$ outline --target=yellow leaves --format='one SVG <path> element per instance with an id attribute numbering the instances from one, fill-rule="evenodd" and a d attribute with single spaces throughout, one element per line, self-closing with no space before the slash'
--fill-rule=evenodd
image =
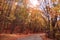
<path id="1" fill-rule="evenodd" d="M 37 21 L 39 21 L 40 24 L 44 27 L 46 24 L 45 20 L 46 21 L 42 16 L 40 17 L 39 17 Z"/>
<path id="2" fill-rule="evenodd" d="M 58 5 L 53 8 L 52 8 L 56 13 L 58 16 L 60 13 L 60 4 L 58 4 Z"/>
<path id="3" fill-rule="evenodd" d="M 12 21 L 16 19 L 17 18 L 13 15 L 11 15 L 8 17 L 7 18 Z"/>
<path id="4" fill-rule="evenodd" d="M 56 4 L 58 5 L 54 7 L 56 9 L 54 10 L 59 10 L 60 8 L 60 4 Z"/>
<path id="5" fill-rule="evenodd" d="M 42 14 L 41 16 L 42 13 L 40 11 L 40 13 L 36 11 L 35 11 L 32 16 L 33 16 L 33 18 L 31 17 L 32 22 L 33 21 L 36 20 L 41 26 L 42 24 L 42 28 L 43 27 L 46 25 L 45 20 L 44 21 Z"/>
<path id="6" fill-rule="evenodd" d="M 7 7 L 7 4 L 4 4 L 3 7 L 4 11 Z"/>
<path id="7" fill-rule="evenodd" d="M 29 0 L 23 0 L 23 4 L 26 5 L 27 5 L 28 1 Z"/>
<path id="8" fill-rule="evenodd" d="M 15 0 L 17 2 L 20 0 Z"/>
<path id="9" fill-rule="evenodd" d="M 9 16 L 8 19 L 12 21 L 16 19 L 17 18 L 13 15 L 15 15 L 15 10 L 16 8 L 15 1 L 12 5 L 11 11 Z"/>
<path id="10" fill-rule="evenodd" d="M 60 10 L 57 11 L 60 13 Z"/>
<path id="11" fill-rule="evenodd" d="M 55 2 L 57 0 L 52 0 L 52 2 Z"/>
<path id="12" fill-rule="evenodd" d="M 42 11 L 35 9 L 30 8 L 29 10 L 30 14 L 31 12 L 30 19 L 32 22 L 38 21 L 36 22 L 39 23 L 41 25 L 43 26 L 41 27 L 45 27 L 46 23 L 46 21 L 43 17 L 42 15 L 43 15 Z"/>
<path id="13" fill-rule="evenodd" d="M 50 10 L 52 11 L 50 13 L 51 17 L 55 17 L 55 14 L 57 17 L 60 13 L 60 4 L 57 4 L 54 8 L 53 6 Z"/>

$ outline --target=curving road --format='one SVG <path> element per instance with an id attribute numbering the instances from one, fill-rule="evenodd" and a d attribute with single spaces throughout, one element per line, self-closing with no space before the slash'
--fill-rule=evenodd
<path id="1" fill-rule="evenodd" d="M 22 33 L 22 35 L 10 34 L 3 34 L 1 35 L 0 33 L 0 40 L 53 40 L 51 39 L 46 38 L 45 34 L 41 33 L 43 34 L 35 34 L 23 35 Z"/>

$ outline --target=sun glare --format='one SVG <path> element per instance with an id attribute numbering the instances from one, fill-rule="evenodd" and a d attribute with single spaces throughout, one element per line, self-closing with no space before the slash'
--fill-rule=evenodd
<path id="1" fill-rule="evenodd" d="M 37 0 L 30 0 L 31 5 L 35 7 L 39 4 Z"/>

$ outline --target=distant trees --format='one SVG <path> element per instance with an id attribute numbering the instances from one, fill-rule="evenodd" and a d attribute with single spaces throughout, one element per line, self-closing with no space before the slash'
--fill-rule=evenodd
<path id="1" fill-rule="evenodd" d="M 7 0 L 5 4 L 5 2 L 1 3 L 3 4 L 3 12 L 0 18 L 1 22 L 0 24 L 2 24 L 1 27 L 2 28 L 1 31 L 5 31 L 3 32 L 8 33 L 9 30 L 11 34 L 15 32 L 13 31 L 17 32 L 18 33 L 25 33 L 23 32 L 28 33 L 30 30 L 31 33 L 35 33 L 40 32 L 41 28 L 42 30 L 44 26 L 45 28 L 46 24 L 45 23 L 46 21 L 40 13 L 40 11 L 32 9 L 33 11 L 32 10 L 32 14 L 33 15 L 29 16 L 29 12 L 27 11 L 28 9 L 27 10 L 27 5 L 23 3 L 25 1 L 21 1 L 22 5 L 17 5 L 18 3 L 17 1 L 16 6 L 14 2 L 13 5 L 15 6 L 12 6 L 12 4 L 8 4 L 8 2 Z M 16 29 L 17 28 L 19 29 Z M 16 30 L 17 31 L 15 31 L 15 30 Z"/>

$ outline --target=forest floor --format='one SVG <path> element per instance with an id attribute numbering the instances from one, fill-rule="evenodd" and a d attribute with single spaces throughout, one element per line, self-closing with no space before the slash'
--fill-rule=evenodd
<path id="1" fill-rule="evenodd" d="M 41 33 L 39 34 L 19 34 L 21 35 L 15 34 L 0 34 L 0 40 L 52 40 L 54 39 L 50 39 L 46 37 L 45 33 Z"/>

